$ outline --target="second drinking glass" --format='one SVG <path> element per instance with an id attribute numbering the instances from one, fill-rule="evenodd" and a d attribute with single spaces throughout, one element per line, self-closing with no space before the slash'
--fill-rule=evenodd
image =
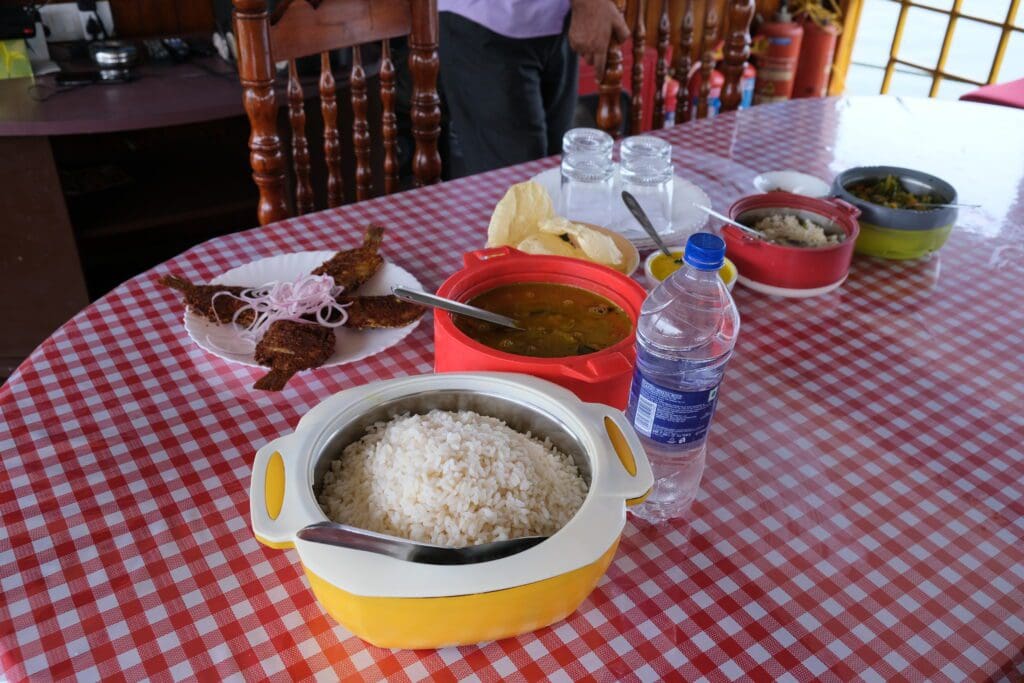
<path id="1" fill-rule="evenodd" d="M 628 138 L 622 142 L 620 150 L 621 165 L 620 170 L 621 189 L 629 192 L 634 195 L 650 219 L 658 233 L 665 233 L 672 229 L 672 215 L 674 174 L 671 159 L 671 145 L 666 141 L 650 136 L 636 136 Z M 636 223 L 631 216 L 628 220 Z M 636 230 L 641 229 L 637 223 Z"/>

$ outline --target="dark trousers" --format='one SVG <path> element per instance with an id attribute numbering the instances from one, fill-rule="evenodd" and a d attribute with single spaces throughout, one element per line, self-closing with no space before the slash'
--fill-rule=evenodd
<path id="1" fill-rule="evenodd" d="M 577 93 L 577 57 L 568 44 L 566 27 L 560 35 L 523 39 L 507 38 L 454 13 L 441 12 L 439 42 L 441 92 L 449 117 L 449 131 L 452 155 L 451 174 L 457 176 L 473 174 L 560 153 L 562 136 L 572 123 Z"/>

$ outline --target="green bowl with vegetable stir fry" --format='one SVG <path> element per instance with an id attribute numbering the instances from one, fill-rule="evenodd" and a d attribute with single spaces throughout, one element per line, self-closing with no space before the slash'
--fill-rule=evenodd
<path id="1" fill-rule="evenodd" d="M 914 259 L 926 256 L 942 247 L 950 233 L 957 218 L 957 207 L 935 206 L 957 202 L 957 191 L 946 181 L 916 170 L 890 166 L 854 167 L 836 176 L 831 193 L 861 210 L 859 221 L 861 230 L 855 246 L 856 253 L 890 259 Z"/>

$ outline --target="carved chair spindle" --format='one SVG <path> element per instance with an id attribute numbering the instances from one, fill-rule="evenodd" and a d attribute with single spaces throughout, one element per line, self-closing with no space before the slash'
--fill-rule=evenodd
<path id="1" fill-rule="evenodd" d="M 296 63 L 297 58 L 320 54 L 319 89 L 325 163 L 327 171 L 327 205 L 333 208 L 344 203 L 342 133 L 339 129 L 337 86 L 330 64 L 330 51 L 351 47 L 353 59 L 349 80 L 353 126 L 351 133 L 355 162 L 355 196 L 358 201 L 374 195 L 371 155 L 367 83 L 360 44 L 381 41 L 380 87 L 384 193 L 395 192 L 399 186 L 396 108 L 396 72 L 388 40 L 408 34 L 413 84 L 411 113 L 414 142 L 413 174 L 418 185 L 438 182 L 442 168 L 437 144 L 440 131 L 440 102 L 437 92 L 438 57 L 437 48 L 438 26 L 436 0 L 280 0 L 271 17 L 265 0 L 233 0 L 240 80 L 243 87 L 243 102 L 251 124 L 250 160 L 259 193 L 258 217 L 261 225 L 276 221 L 314 209 L 304 95 Z M 275 59 L 288 62 L 286 95 L 295 188 L 294 202 L 290 201 L 285 157 L 277 126 L 278 104 L 275 89 Z"/>
<path id="2" fill-rule="evenodd" d="M 654 73 L 654 89 L 651 125 L 656 130 L 664 126 L 666 108 L 672 104 L 666 102 L 663 94 L 665 79 L 670 74 L 679 84 L 675 106 L 675 120 L 677 124 L 696 118 L 704 118 L 708 115 L 711 73 L 714 68 L 713 55 L 719 27 L 719 15 L 716 2 L 709 0 L 706 5 L 701 52 L 701 86 L 698 91 L 696 107 L 691 101 L 688 86 L 693 63 L 694 8 L 692 0 L 686 0 L 679 26 L 678 40 L 673 51 L 671 69 L 667 63 L 672 28 L 668 0 L 660 0 L 659 19 L 655 45 L 657 56 Z M 728 19 L 723 70 L 725 81 L 721 95 L 721 109 L 726 111 L 738 108 L 741 99 L 740 84 L 749 54 L 751 23 L 754 11 L 754 0 L 725 0 L 725 15 Z M 644 111 L 643 88 L 645 77 L 644 59 L 646 43 L 647 0 L 631 0 L 631 6 L 635 11 L 632 27 L 632 94 L 630 100 L 630 134 L 643 132 Z M 621 107 L 622 49 L 614 41 L 608 47 L 606 72 L 599 86 L 597 126 L 617 138 L 622 121 Z M 626 10 L 619 0 L 620 9 Z"/>

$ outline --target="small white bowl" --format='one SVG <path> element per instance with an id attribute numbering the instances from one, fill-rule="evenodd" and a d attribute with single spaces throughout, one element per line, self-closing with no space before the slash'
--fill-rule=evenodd
<path id="1" fill-rule="evenodd" d="M 831 189 L 830 185 L 823 180 L 814 176 L 794 170 L 782 170 L 765 172 L 757 176 L 753 182 L 755 189 L 762 193 L 768 193 L 776 190 L 817 198 L 829 197 Z"/>
<path id="2" fill-rule="evenodd" d="M 719 271 L 719 275 L 725 283 L 730 293 L 733 289 L 738 279 L 738 272 L 734 263 L 725 257 L 724 265 Z M 661 251 L 657 250 L 648 255 L 644 262 L 644 272 L 648 284 L 648 288 L 652 289 L 662 282 L 654 276 L 652 269 L 652 265 L 656 258 L 661 255 Z M 677 258 L 682 258 L 683 254 L 683 250 L 669 247 L 669 251 Z"/>

